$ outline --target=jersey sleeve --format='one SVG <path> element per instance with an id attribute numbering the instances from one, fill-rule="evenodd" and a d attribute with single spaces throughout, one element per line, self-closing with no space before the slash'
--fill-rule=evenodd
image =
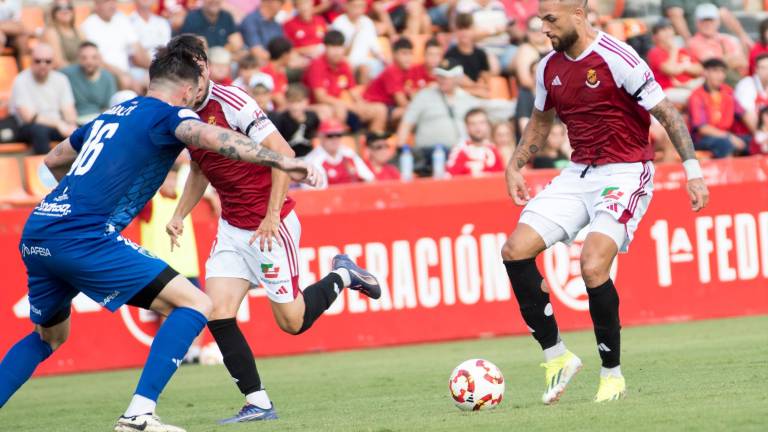
<path id="1" fill-rule="evenodd" d="M 617 87 L 621 87 L 645 109 L 650 110 L 667 97 L 663 90 L 656 80 L 649 66 L 636 52 L 633 48 L 626 44 L 603 35 L 599 45 L 602 54 L 610 69 Z"/>
<path id="2" fill-rule="evenodd" d="M 162 113 L 158 113 L 159 118 L 149 133 L 150 138 L 153 143 L 158 146 L 175 145 L 180 145 L 181 143 L 175 134 L 177 128 L 183 121 L 200 121 L 199 117 L 195 112 L 187 108 L 170 106 L 164 109 Z"/>
<path id="3" fill-rule="evenodd" d="M 534 107 L 540 111 L 549 111 L 552 107 L 552 103 L 548 95 L 548 91 L 545 85 L 544 78 L 545 69 L 549 59 L 550 59 L 552 54 L 550 54 L 543 58 L 537 65 L 535 76 L 536 83 L 535 84 L 535 96 Z"/>
<path id="4" fill-rule="evenodd" d="M 83 145 L 87 132 L 91 127 L 94 121 L 92 121 L 78 128 L 70 135 L 69 140 L 70 144 L 75 151 L 79 153 Z"/>
<path id="5" fill-rule="evenodd" d="M 267 115 L 258 105 L 255 101 L 242 90 L 232 87 L 227 87 L 228 90 L 237 94 L 245 103 L 241 108 L 237 109 L 229 106 L 225 107 L 225 114 L 229 123 L 257 143 L 261 143 L 270 134 L 278 130 Z"/>

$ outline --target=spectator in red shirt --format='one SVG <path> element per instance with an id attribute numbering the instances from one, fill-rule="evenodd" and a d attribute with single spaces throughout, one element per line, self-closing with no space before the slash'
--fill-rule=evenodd
<path id="1" fill-rule="evenodd" d="M 381 134 L 369 133 L 366 137 L 366 143 L 368 151 L 368 158 L 365 162 L 368 167 L 373 173 L 377 181 L 388 180 L 400 180 L 400 171 L 394 166 L 388 162 L 392 159 L 395 153 L 394 148 L 388 141 L 389 136 L 386 134 Z"/>
<path id="2" fill-rule="evenodd" d="M 695 14 L 696 18 L 697 33 L 687 41 L 687 45 L 692 55 L 699 61 L 703 63 L 706 59 L 715 58 L 723 60 L 729 69 L 742 73 L 746 72 L 748 64 L 747 58 L 742 46 L 736 37 L 719 32 L 720 24 L 719 11 L 717 7 L 711 4 L 705 3 L 697 6 Z"/>
<path id="3" fill-rule="evenodd" d="M 410 99 L 410 95 L 406 94 L 405 89 L 405 83 L 408 78 L 413 56 L 413 46 L 408 38 L 404 37 L 393 43 L 393 56 L 394 62 L 383 70 L 375 80 L 371 81 L 363 95 L 365 101 L 384 103 L 391 112 L 391 119 L 395 122 L 399 121 Z"/>
<path id="4" fill-rule="evenodd" d="M 755 73 L 755 63 L 756 59 L 759 55 L 768 53 L 768 17 L 760 22 L 759 31 L 759 40 L 752 48 L 749 55 L 749 74 L 752 75 Z"/>
<path id="5" fill-rule="evenodd" d="M 491 125 L 487 114 L 482 108 L 475 108 L 467 112 L 465 116 L 466 131 L 469 139 L 457 145 L 451 150 L 446 167 L 447 172 L 454 176 L 461 175 L 468 175 L 477 176 L 485 173 L 504 172 L 504 160 L 495 145 L 490 141 Z"/>
<path id="6" fill-rule="evenodd" d="M 732 89 L 725 82 L 727 66 L 723 60 L 712 58 L 703 63 L 705 83 L 694 91 L 690 97 L 689 104 L 690 126 L 696 150 L 707 150 L 712 152 L 715 158 L 722 158 L 730 156 L 735 153 L 743 153 L 746 149 L 746 144 L 743 139 L 730 132 L 737 117 L 741 115 L 741 111 L 734 98 Z"/>
<path id="7" fill-rule="evenodd" d="M 383 103 L 373 103 L 364 101 L 355 80 L 351 67 L 345 59 L 344 37 L 339 31 L 331 30 L 324 36 L 325 54 L 315 59 L 305 71 L 303 79 L 304 83 L 311 91 L 311 100 L 315 104 L 329 107 L 335 118 L 353 124 L 360 122 L 367 124 L 369 129 L 374 132 L 384 132 L 386 126 L 387 108 Z"/>
<path id="8" fill-rule="evenodd" d="M 306 161 L 324 170 L 328 180 L 328 185 L 362 182 L 370 182 L 375 180 L 375 176 L 360 157 L 351 149 L 343 145 L 341 139 L 346 131 L 344 125 L 334 119 L 327 119 L 321 123 L 318 131 L 321 139 L 320 145 L 316 147 L 305 157 Z"/>
<path id="9" fill-rule="evenodd" d="M 758 128 L 754 135 L 753 139 L 750 144 L 749 154 L 759 154 L 768 155 L 768 107 L 761 109 L 759 115 L 758 124 Z"/>
<path id="10" fill-rule="evenodd" d="M 680 48 L 675 42 L 675 35 L 673 25 L 667 20 L 662 18 L 652 28 L 654 45 L 648 53 L 648 63 L 657 81 L 672 102 L 679 105 L 686 105 L 693 89 L 701 85 L 701 80 L 695 80 L 702 74 L 702 67 L 685 48 Z"/>
<path id="11" fill-rule="evenodd" d="M 442 47 L 437 39 L 431 38 L 426 42 L 424 54 L 424 63 L 412 66 L 406 79 L 404 87 L 406 94 L 411 98 L 416 93 L 428 85 L 436 81 L 433 70 L 438 67 L 443 59 L 443 51 Z"/>
<path id="12" fill-rule="evenodd" d="M 290 40 L 294 47 L 295 51 L 303 61 L 303 64 L 297 60 L 297 67 L 303 68 L 307 66 L 311 60 L 321 55 L 324 49 L 323 44 L 323 39 L 327 31 L 327 22 L 320 16 L 314 14 L 313 7 L 313 0 L 295 0 L 294 4 L 297 14 L 283 25 L 285 36 Z"/>
<path id="13" fill-rule="evenodd" d="M 285 108 L 285 94 L 288 84 L 288 80 L 286 70 L 290 61 L 292 48 L 291 42 L 286 37 L 278 37 L 273 39 L 268 43 L 267 48 L 269 53 L 270 61 L 260 71 L 272 77 L 274 86 L 272 93 L 272 100 L 277 111 Z"/>

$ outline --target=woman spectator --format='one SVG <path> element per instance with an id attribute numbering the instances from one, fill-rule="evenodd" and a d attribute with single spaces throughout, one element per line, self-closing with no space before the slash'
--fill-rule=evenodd
<path id="1" fill-rule="evenodd" d="M 768 17 L 760 22 L 759 29 L 759 41 L 755 43 L 750 52 L 749 57 L 749 75 L 753 75 L 755 72 L 755 67 L 756 59 L 759 55 L 764 53 L 768 53 Z"/>
<path id="2" fill-rule="evenodd" d="M 749 147 L 749 154 L 759 154 L 768 155 L 768 106 L 760 111 L 758 122 L 758 128 L 754 135 Z"/>
<path id="3" fill-rule="evenodd" d="M 513 124 L 509 121 L 505 121 L 493 125 L 492 138 L 493 143 L 501 155 L 502 160 L 505 165 L 511 158 L 516 146 L 515 137 L 515 133 L 513 128 Z"/>
<path id="4" fill-rule="evenodd" d="M 542 31 L 542 20 L 537 16 L 533 16 L 528 20 L 526 34 L 526 42 L 520 45 L 514 60 L 514 66 L 518 82 L 518 85 L 531 89 L 534 87 L 535 79 L 530 67 L 531 63 L 537 63 L 546 54 L 552 50 L 552 45 L 550 40 Z"/>
<path id="5" fill-rule="evenodd" d="M 83 40 L 75 26 L 75 15 L 73 6 L 70 0 L 56 0 L 52 5 L 49 22 L 44 31 L 42 37 L 43 41 L 49 44 L 53 49 L 53 67 L 59 69 L 77 61 L 78 51 L 79 47 Z"/>

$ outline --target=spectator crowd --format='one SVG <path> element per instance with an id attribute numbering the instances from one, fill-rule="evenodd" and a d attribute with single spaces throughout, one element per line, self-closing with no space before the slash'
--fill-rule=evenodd
<path id="1" fill-rule="evenodd" d="M 399 180 L 398 157 L 404 147 L 413 158 L 415 175 L 430 176 L 437 151 L 446 153 L 440 175 L 457 176 L 502 172 L 534 108 L 536 63 L 553 48 L 542 30 L 537 1 L 499 0 L 229 0 L 135 0 L 131 4 L 111 0 L 51 0 L 42 29 L 32 29 L 22 18 L 21 0 L 0 0 L 0 46 L 6 55 L 15 55 L 19 66 L 7 102 L 9 119 L 16 123 L 15 140 L 26 142 L 34 153 L 42 153 L 113 104 L 146 93 L 149 65 L 154 52 L 175 34 L 194 33 L 208 44 L 211 76 L 215 82 L 242 87 L 259 103 L 297 154 L 324 168 L 331 184 Z M 661 0 L 655 19 L 603 16 L 600 2 L 591 0 L 591 24 L 630 43 L 647 62 L 670 100 L 686 114 L 695 146 L 703 157 L 719 158 L 768 153 L 768 19 L 744 26 L 728 0 Z M 546 145 L 531 162 L 531 168 L 562 168 L 571 156 L 567 129 L 562 123 L 556 123 Z M 677 155 L 663 128 L 654 121 L 650 135 L 659 162 L 675 161 Z"/>

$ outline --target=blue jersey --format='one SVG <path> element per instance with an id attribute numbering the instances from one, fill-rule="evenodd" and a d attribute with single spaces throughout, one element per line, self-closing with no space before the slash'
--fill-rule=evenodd
<path id="1" fill-rule="evenodd" d="M 152 97 L 139 97 L 113 107 L 91 122 L 76 130 L 69 139 L 73 148 L 79 153 L 70 170 L 53 191 L 43 199 L 33 211 L 27 222 L 22 237 L 29 239 L 62 238 L 91 238 L 123 230 L 152 197 L 163 182 L 184 144 L 175 137 L 175 130 L 182 121 L 199 118 L 193 111 L 171 105 Z"/>

